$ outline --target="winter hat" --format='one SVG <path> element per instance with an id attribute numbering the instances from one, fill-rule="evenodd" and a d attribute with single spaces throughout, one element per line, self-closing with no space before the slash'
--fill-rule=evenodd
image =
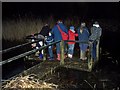
<path id="1" fill-rule="evenodd" d="M 81 24 L 81 27 L 85 27 L 86 25 L 85 21 L 84 23 L 83 21 Z"/>
<path id="2" fill-rule="evenodd" d="M 99 24 L 96 20 L 94 24 Z"/>
<path id="3" fill-rule="evenodd" d="M 98 27 L 100 27 L 98 22 L 96 20 L 94 24 L 93 25 L 93 26 Z"/>
<path id="4" fill-rule="evenodd" d="M 70 30 L 73 32 L 76 32 L 74 30 L 74 26 L 70 26 Z"/>

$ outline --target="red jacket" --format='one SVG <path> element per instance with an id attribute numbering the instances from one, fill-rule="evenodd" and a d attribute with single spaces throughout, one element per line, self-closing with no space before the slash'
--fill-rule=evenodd
<path id="1" fill-rule="evenodd" d="M 68 32 L 68 37 L 69 35 L 68 40 L 75 40 L 75 36 L 78 36 L 78 34 L 74 33 L 70 30 Z M 75 44 L 75 42 L 68 42 L 68 44 Z"/>

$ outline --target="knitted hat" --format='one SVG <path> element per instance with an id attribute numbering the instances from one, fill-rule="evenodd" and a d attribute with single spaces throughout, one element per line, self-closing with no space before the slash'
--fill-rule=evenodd
<path id="1" fill-rule="evenodd" d="M 94 24 L 99 24 L 96 20 Z"/>
<path id="2" fill-rule="evenodd" d="M 70 26 L 70 30 L 73 32 L 76 32 L 74 30 L 74 26 Z"/>
<path id="3" fill-rule="evenodd" d="M 81 24 L 81 27 L 85 27 L 86 25 L 85 21 L 84 23 L 83 21 Z"/>
<path id="4" fill-rule="evenodd" d="M 94 24 L 93 25 L 93 26 L 98 27 L 100 27 L 98 22 L 96 20 Z"/>

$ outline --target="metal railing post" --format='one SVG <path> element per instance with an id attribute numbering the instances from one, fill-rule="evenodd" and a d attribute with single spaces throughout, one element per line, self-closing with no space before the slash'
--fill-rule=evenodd
<path id="1" fill-rule="evenodd" d="M 65 41 L 61 40 L 60 45 L 60 57 L 61 61 L 60 59 L 60 65 L 64 65 L 64 42 Z"/>

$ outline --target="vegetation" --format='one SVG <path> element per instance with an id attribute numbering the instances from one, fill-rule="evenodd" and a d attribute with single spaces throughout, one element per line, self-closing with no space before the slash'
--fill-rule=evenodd
<path id="1" fill-rule="evenodd" d="M 41 29 L 46 22 L 48 22 L 49 23 L 51 28 L 53 27 L 55 23 L 55 19 L 53 17 L 49 17 L 43 20 L 42 21 L 41 17 L 37 18 L 33 18 L 32 16 L 30 17 L 20 17 L 16 19 L 9 19 L 3 20 L 2 25 L 2 38 L 5 40 L 13 41 L 17 40 L 17 41 L 19 40 L 20 41 L 24 39 L 25 37 L 26 36 L 36 33 L 40 32 Z M 118 24 L 117 20 L 112 20 L 102 19 L 97 20 L 100 22 L 101 27 L 102 27 L 106 30 L 116 31 L 118 30 L 118 26 L 117 22 Z M 64 23 L 68 28 L 70 25 L 74 25 L 77 28 L 80 24 L 81 21 L 79 17 L 75 16 L 73 17 L 68 17 L 64 19 Z M 88 27 L 90 28 L 92 24 L 92 20 L 87 20 L 85 21 Z"/>

